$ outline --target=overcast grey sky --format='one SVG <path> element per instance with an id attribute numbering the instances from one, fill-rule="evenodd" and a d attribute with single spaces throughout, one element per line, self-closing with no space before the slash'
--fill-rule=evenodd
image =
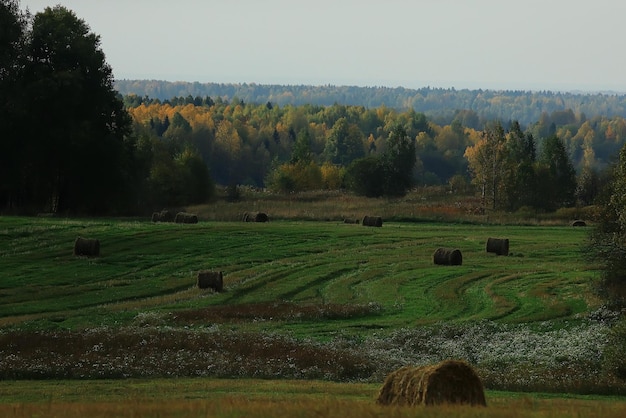
<path id="1" fill-rule="evenodd" d="M 116 78 L 235 83 L 386 86 L 541 90 L 626 91 L 626 0 L 324 0 L 175 0 L 21 0 L 21 7 L 35 13 L 58 3 L 72 10 L 101 37 L 102 47 Z"/>

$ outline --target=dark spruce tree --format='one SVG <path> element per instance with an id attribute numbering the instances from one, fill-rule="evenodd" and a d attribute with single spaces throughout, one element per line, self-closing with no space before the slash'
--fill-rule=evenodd
<path id="1" fill-rule="evenodd" d="M 348 167 L 346 175 L 348 188 L 357 194 L 372 197 L 389 196 L 387 197 L 404 196 L 409 188 L 413 185 L 413 171 L 416 161 L 416 148 L 415 141 L 408 137 L 405 128 L 400 124 L 392 128 L 387 141 L 387 150 L 380 156 L 369 156 L 355 160 Z"/>
<path id="2" fill-rule="evenodd" d="M 113 74 L 101 49 L 99 36 L 90 32 L 88 25 L 71 11 L 61 6 L 56 6 L 34 15 L 29 41 L 25 48 L 26 61 L 21 78 L 27 111 L 23 132 L 25 152 L 22 157 L 20 174 L 28 206 L 39 211 L 96 214 L 127 210 L 128 185 L 132 184 L 132 155 L 134 147 L 131 138 L 131 120 L 113 86 Z"/>
<path id="3" fill-rule="evenodd" d="M 537 182 L 537 200 L 535 206 L 550 211 L 563 207 L 569 207 L 575 205 L 575 194 L 577 185 L 576 172 L 574 167 L 567 154 L 563 141 L 557 135 L 552 135 L 544 140 L 536 177 L 542 181 Z"/>
<path id="4" fill-rule="evenodd" d="M 504 176 L 503 187 L 505 206 L 508 210 L 517 210 L 524 206 L 529 207 L 533 206 L 536 201 L 535 192 L 537 188 L 537 179 L 535 174 L 536 156 L 536 145 L 533 137 L 531 133 L 523 133 L 521 129 L 520 125 L 517 121 L 513 121 L 511 125 L 505 147 L 506 161 L 504 164 Z"/>
<path id="5" fill-rule="evenodd" d="M 416 162 L 416 145 L 414 140 L 408 136 L 405 128 L 401 125 L 396 125 L 390 132 L 387 142 L 387 148 L 382 157 L 384 170 L 385 188 L 385 195 L 390 196 L 404 196 L 409 188 L 413 186 L 413 172 Z"/>
<path id="6" fill-rule="evenodd" d="M 18 0 L 0 0 L 0 124 L 3 132 L 0 136 L 0 146 L 2 150 L 0 154 L 0 212 L 7 210 L 14 211 L 20 205 L 20 177 L 21 157 L 24 153 L 23 145 L 20 139 L 21 130 L 23 126 L 23 114 L 26 110 L 26 106 L 22 103 L 23 97 L 20 78 L 24 62 L 24 45 L 26 40 L 28 16 L 20 11 Z"/>
<path id="7" fill-rule="evenodd" d="M 609 171 L 609 180 L 602 189 L 597 200 L 597 204 L 600 209 L 598 218 L 590 235 L 589 244 L 585 251 L 591 258 L 591 262 L 601 268 L 601 276 L 596 287 L 599 295 L 605 302 L 608 309 L 618 313 L 618 321 L 614 323 L 607 337 L 607 341 L 603 356 L 603 367 L 605 373 L 626 381 L 626 320 L 626 253 L 626 145 L 619 154 L 619 160 Z"/>

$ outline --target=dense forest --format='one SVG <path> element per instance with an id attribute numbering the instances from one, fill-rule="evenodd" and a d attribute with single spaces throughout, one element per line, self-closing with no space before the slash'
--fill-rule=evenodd
<path id="1" fill-rule="evenodd" d="M 349 181 L 355 168 L 365 169 L 363 159 L 385 157 L 388 153 L 394 133 L 409 139 L 414 160 L 409 169 L 412 185 L 451 185 L 468 190 L 472 180 L 478 191 L 492 195 L 491 204 L 495 207 L 514 209 L 547 201 L 546 197 L 521 201 L 515 196 L 507 202 L 498 198 L 494 204 L 493 178 L 489 178 L 489 187 L 483 186 L 485 171 L 480 169 L 479 152 L 488 138 L 495 139 L 505 150 L 491 149 L 484 157 L 499 156 L 502 174 L 506 165 L 524 161 L 532 167 L 533 175 L 539 175 L 541 158 L 546 164 L 558 157 L 545 153 L 560 153 L 560 167 L 566 167 L 570 180 L 566 182 L 571 195 L 578 191 L 578 200 L 571 196 L 557 204 L 567 205 L 590 202 L 599 185 L 600 174 L 612 161 L 626 140 L 626 120 L 621 117 L 596 117 L 589 119 L 568 109 L 542 115 L 535 123 L 525 126 L 515 121 L 510 122 L 490 121 L 480 129 L 473 128 L 476 115 L 471 111 L 458 111 L 449 125 L 439 125 L 422 113 L 413 110 L 399 111 L 383 106 L 375 108 L 335 104 L 330 106 L 306 105 L 248 104 L 239 99 L 229 101 L 219 97 L 180 97 L 162 101 L 131 95 L 123 98 L 134 123 L 134 132 L 147 143 L 170 144 L 174 153 L 184 149 L 197 151 L 210 170 L 212 179 L 220 185 L 243 184 L 288 192 L 319 188 L 349 188 L 367 195 L 395 194 L 383 190 L 373 193 Z M 546 182 L 520 184 L 503 175 L 496 179 L 500 183 L 498 194 L 507 195 L 505 187 L 538 189 Z M 385 176 L 370 166 L 370 179 Z M 367 176 L 362 173 L 357 183 L 368 183 Z M 554 196 L 558 187 L 551 191 L 545 190 L 545 195 Z M 519 168 L 509 168 L 509 172 L 517 172 Z M 399 125 L 402 131 L 394 131 Z"/>
<path id="2" fill-rule="evenodd" d="M 598 116 L 612 117 L 617 116 L 626 117 L 626 94 L 609 92 L 586 93 L 539 91 L 505 91 L 432 88 L 428 87 L 417 89 L 382 87 L 287 85 L 264 85 L 252 83 L 237 84 L 186 82 L 172 82 L 153 80 L 115 80 L 115 88 L 123 95 L 135 95 L 164 101 L 175 97 L 200 96 L 219 97 L 229 101 L 238 99 L 248 103 L 270 103 L 281 106 L 290 105 L 294 106 L 311 105 L 329 106 L 334 104 L 353 105 L 374 108 L 383 106 L 398 110 L 412 109 L 426 115 L 440 125 L 450 124 L 459 110 L 471 111 L 475 119 L 466 121 L 469 128 L 480 129 L 486 121 L 497 119 L 504 121 L 516 120 L 525 126 L 534 123 L 544 115 L 570 109 L 576 114 L 592 118 Z"/>

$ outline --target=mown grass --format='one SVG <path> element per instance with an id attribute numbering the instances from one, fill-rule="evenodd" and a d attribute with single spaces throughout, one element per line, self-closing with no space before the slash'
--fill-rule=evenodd
<path id="1" fill-rule="evenodd" d="M 0 291 L 0 324 L 9 325 L 38 320 L 37 327 L 44 326 L 73 328 L 131 321 L 137 313 L 149 310 L 174 312 L 206 309 L 209 318 L 211 307 L 262 305 L 266 311 L 275 303 L 288 302 L 304 306 L 351 305 L 372 307 L 372 311 L 324 324 L 326 331 L 369 328 L 394 328 L 448 321 L 494 320 L 509 323 L 575 319 L 597 307 L 590 288 L 598 272 L 589 267 L 581 252 L 586 236 L 585 229 L 562 226 L 516 226 L 422 223 L 416 224 L 388 223 L 382 228 L 370 228 L 333 222 L 302 222 L 286 221 L 263 224 L 228 222 L 202 222 L 196 225 L 154 224 L 147 221 L 100 220 L 68 220 L 0 217 L 0 260 L 2 264 Z M 204 269 L 222 270 L 225 276 L 225 292 L 218 295 L 194 288 L 196 272 Z M 100 239 L 102 256 L 96 258 L 75 257 L 71 253 L 74 240 L 78 235 Z M 462 266 L 437 266 L 432 263 L 432 253 L 440 246 L 459 248 L 465 258 Z M 498 257 L 485 252 L 486 239 L 492 236 L 510 238 L 512 256 Z M 305 317 L 289 324 L 288 330 L 311 336 Z M 274 321 L 272 331 L 280 330 L 282 324 Z M 271 312 L 258 312 L 260 316 L 271 316 Z"/>

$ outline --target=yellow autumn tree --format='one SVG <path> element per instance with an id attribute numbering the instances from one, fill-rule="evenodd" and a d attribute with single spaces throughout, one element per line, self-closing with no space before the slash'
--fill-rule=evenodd
<path id="1" fill-rule="evenodd" d="M 498 206 L 499 193 L 502 186 L 503 175 L 502 175 L 506 157 L 505 152 L 505 145 L 506 139 L 504 131 L 500 123 L 495 123 L 485 129 L 480 140 L 474 145 L 467 148 L 464 154 L 468 161 L 469 168 L 472 178 L 472 182 L 480 188 L 482 198 L 485 205 L 489 204 L 494 209 Z"/>
<path id="2" fill-rule="evenodd" d="M 281 165 L 271 173 L 268 179 L 268 185 L 270 189 L 278 192 L 287 193 L 321 189 L 323 183 L 322 178 L 322 172 L 319 166 L 314 161 L 299 161 L 294 163 L 287 163 Z"/>
<path id="3" fill-rule="evenodd" d="M 322 165 L 321 169 L 322 181 L 324 188 L 330 190 L 335 190 L 340 189 L 343 183 L 343 178 L 345 174 L 345 168 L 327 162 Z"/>

